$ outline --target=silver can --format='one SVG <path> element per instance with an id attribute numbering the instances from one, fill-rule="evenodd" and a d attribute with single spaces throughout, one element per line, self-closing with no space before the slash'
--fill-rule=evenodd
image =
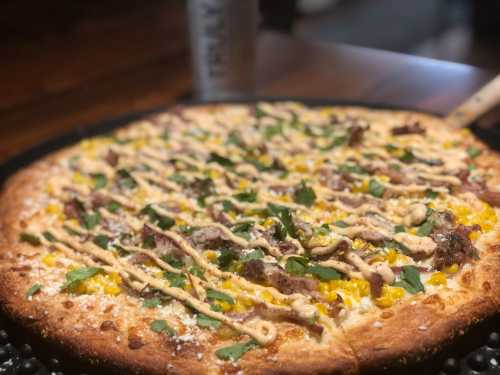
<path id="1" fill-rule="evenodd" d="M 198 97 L 204 100 L 235 98 L 251 95 L 255 93 L 256 59 L 256 42 L 258 18 L 258 0 L 189 0 L 188 5 L 190 38 L 193 73 L 195 90 Z"/>

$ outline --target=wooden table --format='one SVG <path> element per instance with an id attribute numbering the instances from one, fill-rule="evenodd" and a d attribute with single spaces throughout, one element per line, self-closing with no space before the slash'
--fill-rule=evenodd
<path id="1" fill-rule="evenodd" d="M 155 10 L 146 17 L 147 21 L 132 32 L 125 27 L 127 20 L 119 20 L 112 24 L 83 25 L 62 36 L 52 36 L 37 45 L 12 46 L 1 49 L 0 76 L 0 161 L 22 151 L 39 142 L 79 127 L 133 112 L 145 110 L 173 103 L 191 92 L 191 78 L 187 43 L 183 32 L 179 38 L 167 39 L 165 35 L 186 27 L 181 17 L 167 22 L 162 13 Z M 258 95 L 280 95 L 306 97 L 323 97 L 372 103 L 386 103 L 445 113 L 492 77 L 490 73 L 469 66 L 350 46 L 318 44 L 264 31 L 259 37 L 258 52 Z"/>

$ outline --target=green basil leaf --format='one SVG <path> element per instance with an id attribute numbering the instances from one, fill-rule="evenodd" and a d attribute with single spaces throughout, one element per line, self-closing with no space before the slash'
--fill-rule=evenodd
<path id="1" fill-rule="evenodd" d="M 166 271 L 165 273 L 164 271 L 164 277 L 169 281 L 170 285 L 170 287 L 184 288 L 186 284 L 185 285 L 186 278 L 187 277 L 182 274 L 178 274 L 173 272 Z"/>
<path id="2" fill-rule="evenodd" d="M 219 328 L 221 324 L 220 320 L 215 319 L 203 314 L 198 314 L 196 318 L 197 320 L 197 325 L 203 328 Z"/>
<path id="3" fill-rule="evenodd" d="M 121 206 L 118 202 L 114 201 L 111 201 L 106 207 L 106 208 L 109 212 L 114 213 L 118 212 L 118 211 L 121 207 Z"/>
<path id="4" fill-rule="evenodd" d="M 158 298 L 150 298 L 144 300 L 142 306 L 146 308 L 155 308 L 161 305 L 162 301 Z"/>
<path id="5" fill-rule="evenodd" d="M 252 228 L 255 222 L 249 221 L 245 222 L 243 222 L 236 225 L 231 229 L 234 234 L 244 238 L 248 240 L 250 239 L 250 235 L 249 232 Z"/>
<path id="6" fill-rule="evenodd" d="M 318 148 L 322 151 L 329 151 L 335 148 L 336 147 L 340 146 L 347 142 L 347 136 L 343 135 L 345 136 L 338 136 L 333 138 L 332 142 L 328 145 L 324 147 L 320 147 Z"/>
<path id="7" fill-rule="evenodd" d="M 143 240 L 142 247 L 146 248 L 147 249 L 153 249 L 156 247 L 156 243 L 154 235 L 146 235 Z"/>
<path id="8" fill-rule="evenodd" d="M 415 156 L 412 151 L 408 149 L 404 149 L 404 151 L 402 155 L 399 158 L 400 161 L 407 163 L 414 161 L 416 159 Z"/>
<path id="9" fill-rule="evenodd" d="M 42 234 L 45 239 L 50 242 L 55 242 L 56 240 L 55 236 L 51 233 L 48 231 L 44 231 Z"/>
<path id="10" fill-rule="evenodd" d="M 482 150 L 478 148 L 473 146 L 469 146 L 466 150 L 467 153 L 470 159 L 473 159 L 479 156 L 482 152 Z"/>
<path id="11" fill-rule="evenodd" d="M 432 232 L 434 228 L 434 224 L 435 225 L 433 220 L 427 220 L 419 227 L 416 233 L 419 236 L 424 237 L 429 236 Z"/>
<path id="12" fill-rule="evenodd" d="M 242 262 L 246 262 L 251 260 L 255 260 L 264 258 L 265 254 L 264 253 L 261 249 L 258 249 L 251 251 L 243 255 L 240 259 Z"/>
<path id="13" fill-rule="evenodd" d="M 220 250 L 220 254 L 218 258 L 217 257 L 217 262 L 219 266 L 222 270 L 226 270 L 230 267 L 233 262 L 234 261 L 238 259 L 238 254 L 233 250 L 227 248 L 223 248 Z"/>
<path id="14" fill-rule="evenodd" d="M 430 189 L 426 189 L 425 193 L 425 197 L 429 198 L 430 199 L 434 199 L 438 197 L 439 193 L 434 191 Z"/>
<path id="15" fill-rule="evenodd" d="M 101 216 L 99 212 L 93 212 L 89 213 L 82 213 L 81 218 L 81 226 L 87 230 L 91 230 L 98 225 L 101 221 Z"/>
<path id="16" fill-rule="evenodd" d="M 394 228 L 394 232 L 397 233 L 406 232 L 405 226 L 403 225 L 396 225 Z"/>
<path id="17" fill-rule="evenodd" d="M 176 257 L 171 254 L 168 254 L 160 257 L 165 262 L 167 263 L 171 266 L 179 269 L 183 267 L 184 266 L 184 262 L 180 259 Z"/>
<path id="18" fill-rule="evenodd" d="M 39 246 L 41 245 L 41 241 L 39 237 L 33 234 L 32 234 L 24 232 L 20 234 L 19 239 L 20 242 L 25 242 L 30 244 L 34 246 Z"/>
<path id="19" fill-rule="evenodd" d="M 366 174 L 366 172 L 360 165 L 349 163 L 344 163 L 346 164 L 342 164 L 338 165 L 337 170 L 340 173 L 347 173 L 362 174 Z"/>
<path id="20" fill-rule="evenodd" d="M 227 294 L 213 289 L 207 289 L 207 298 L 211 300 L 216 300 L 228 302 L 228 303 L 233 304 L 235 303 L 233 298 Z"/>
<path id="21" fill-rule="evenodd" d="M 61 287 L 61 290 L 70 289 L 70 290 L 81 282 L 94 276 L 99 273 L 103 272 L 103 268 L 93 267 L 83 267 L 72 270 L 65 275 L 66 280 Z"/>
<path id="22" fill-rule="evenodd" d="M 111 238 L 105 235 L 103 235 L 102 234 L 94 237 L 93 241 L 94 243 L 95 244 L 103 249 L 107 250 L 108 248 L 109 243 L 111 240 Z"/>
<path id="23" fill-rule="evenodd" d="M 121 169 L 117 171 L 118 181 L 119 186 L 122 188 L 128 189 L 132 189 L 136 187 L 137 186 L 137 182 L 135 180 L 131 175 L 126 169 Z"/>
<path id="24" fill-rule="evenodd" d="M 42 289 L 42 285 L 37 283 L 33 285 L 27 290 L 26 294 L 26 298 L 27 298 L 31 297 L 37 293 Z"/>
<path id="25" fill-rule="evenodd" d="M 225 200 L 221 202 L 223 209 L 224 213 L 225 212 L 235 211 L 236 210 L 234 204 L 232 202 L 228 200 Z"/>
<path id="26" fill-rule="evenodd" d="M 196 265 L 191 266 L 189 270 L 189 273 L 199 278 L 204 280 L 205 279 L 204 274 L 204 269 L 199 266 L 195 264 Z"/>
<path id="27" fill-rule="evenodd" d="M 286 262 L 285 267 L 285 269 L 288 273 L 300 276 L 304 275 L 308 269 L 308 261 L 306 258 L 300 257 L 289 257 Z"/>
<path id="28" fill-rule="evenodd" d="M 294 201 L 299 204 L 309 207 L 313 205 L 316 199 L 316 195 L 314 189 L 306 186 L 304 181 L 303 180 L 299 188 L 295 190 L 294 195 Z"/>
<path id="29" fill-rule="evenodd" d="M 344 221 L 340 220 L 338 220 L 333 224 L 338 227 L 343 228 L 349 227 L 349 224 Z"/>
<path id="30" fill-rule="evenodd" d="M 375 197 L 379 198 L 382 197 L 385 191 L 385 187 L 375 179 L 370 179 L 368 189 L 370 194 Z"/>
<path id="31" fill-rule="evenodd" d="M 412 290 L 407 289 L 410 293 L 414 294 L 420 292 L 425 292 L 425 288 L 420 279 L 420 273 L 415 266 L 403 266 L 400 277 L 402 281 L 403 281 L 410 285 Z"/>
<path id="32" fill-rule="evenodd" d="M 98 174 L 91 174 L 94 186 L 94 189 L 97 190 L 104 188 L 107 184 L 107 176 L 101 173 L 96 173 Z"/>
<path id="33" fill-rule="evenodd" d="M 150 325 L 151 330 L 158 333 L 165 333 L 169 336 L 174 336 L 175 334 L 175 330 L 171 327 L 169 326 L 165 320 L 154 320 Z"/>
<path id="34" fill-rule="evenodd" d="M 322 281 L 324 281 L 337 280 L 341 278 L 341 274 L 336 270 L 334 268 L 321 266 L 319 265 L 313 265 L 315 266 L 311 266 L 307 267 L 306 272 L 311 274 L 316 277 Z"/>
<path id="35" fill-rule="evenodd" d="M 281 121 L 277 123 L 277 124 L 265 127 L 264 130 L 264 138 L 267 140 L 271 140 L 274 136 L 283 134 L 283 125 Z"/>
<path id="36" fill-rule="evenodd" d="M 177 173 L 173 173 L 168 177 L 168 181 L 169 180 L 176 183 L 181 184 L 181 185 L 187 182 L 187 178 L 186 177 L 182 175 Z"/>
<path id="37" fill-rule="evenodd" d="M 255 191 L 247 191 L 249 192 L 244 192 L 233 195 L 233 197 L 239 201 L 243 202 L 247 202 L 251 203 L 256 202 L 257 198 L 257 192 Z"/>
<path id="38" fill-rule="evenodd" d="M 214 162 L 222 166 L 227 167 L 234 167 L 235 165 L 235 163 L 231 160 L 228 158 L 222 156 L 214 152 L 211 152 L 208 160 L 209 164 L 210 162 Z"/>
<path id="39" fill-rule="evenodd" d="M 149 217 L 149 221 L 153 224 L 155 224 L 163 230 L 167 230 L 171 228 L 171 227 L 175 225 L 175 220 L 172 218 L 168 216 L 159 214 L 155 211 L 151 204 L 147 204 L 140 212 L 141 214 L 146 215 Z"/>
<path id="40" fill-rule="evenodd" d="M 231 346 L 218 349 L 215 353 L 218 358 L 224 360 L 236 361 L 240 358 L 247 352 L 259 346 L 258 342 L 253 339 L 245 343 L 241 343 L 235 344 Z"/>
<path id="41" fill-rule="evenodd" d="M 296 238 L 297 234 L 295 225 L 293 221 L 291 210 L 287 207 L 270 203 L 268 203 L 267 208 L 269 216 L 276 216 L 281 222 L 290 236 Z"/>

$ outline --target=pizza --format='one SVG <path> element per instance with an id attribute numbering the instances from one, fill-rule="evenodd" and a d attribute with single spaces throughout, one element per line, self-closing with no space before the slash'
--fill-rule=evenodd
<path id="1" fill-rule="evenodd" d="M 475 323 L 500 311 L 499 193 L 494 191 L 499 183 L 499 158 L 466 130 L 453 130 L 438 117 L 415 112 L 335 106 L 310 107 L 296 102 L 180 106 L 134 122 L 111 133 L 87 139 L 56 152 L 17 173 L 4 186 L 0 203 L 0 302 L 13 318 L 84 358 L 127 372 L 146 374 L 192 373 L 197 374 L 309 374 L 318 373 L 354 374 L 419 360 L 429 356 Z"/>

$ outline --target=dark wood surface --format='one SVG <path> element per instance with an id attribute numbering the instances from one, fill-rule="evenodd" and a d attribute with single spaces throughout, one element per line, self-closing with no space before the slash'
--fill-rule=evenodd
<path id="1" fill-rule="evenodd" d="M 70 27 L 38 36 L 0 44 L 0 161 L 23 151 L 33 145 L 81 126 L 94 123 L 129 113 L 169 105 L 192 93 L 187 34 L 184 10 L 165 2 L 152 2 L 150 6 L 144 6 L 135 11 L 106 17 L 87 18 L 75 21 Z M 270 32 L 262 32 L 258 41 L 258 95 L 289 96 L 327 98 L 407 106 L 440 113 L 446 113 L 491 78 L 493 74 L 468 66 L 349 46 L 317 44 Z"/>

